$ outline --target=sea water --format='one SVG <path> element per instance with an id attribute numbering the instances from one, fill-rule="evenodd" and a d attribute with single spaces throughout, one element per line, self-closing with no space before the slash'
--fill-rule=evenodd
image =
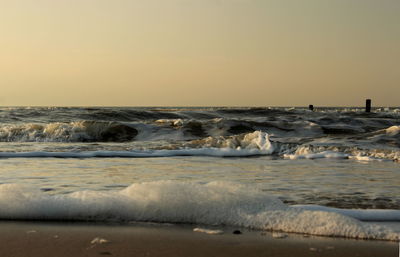
<path id="1" fill-rule="evenodd" d="M 0 219 L 15 220 L 101 221 L 186 223 L 213 226 L 238 226 L 261 230 L 270 230 L 342 237 L 399 240 L 400 219 L 400 108 L 379 108 L 368 114 L 360 108 L 322 108 L 313 112 L 299 108 L 63 108 L 25 108 L 0 108 Z"/>

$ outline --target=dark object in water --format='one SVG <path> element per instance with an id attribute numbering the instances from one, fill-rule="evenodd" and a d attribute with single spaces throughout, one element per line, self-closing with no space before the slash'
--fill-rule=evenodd
<path id="1" fill-rule="evenodd" d="M 313 111 L 314 109 L 314 107 L 311 103 L 309 106 L 309 110 Z"/>
<path id="2" fill-rule="evenodd" d="M 233 234 L 238 234 L 236 235 L 241 234 L 243 233 L 239 230 L 235 230 L 234 229 Z"/>
<path id="3" fill-rule="evenodd" d="M 371 113 L 371 99 L 366 99 L 366 107 L 365 111 L 369 113 L 370 111 Z"/>

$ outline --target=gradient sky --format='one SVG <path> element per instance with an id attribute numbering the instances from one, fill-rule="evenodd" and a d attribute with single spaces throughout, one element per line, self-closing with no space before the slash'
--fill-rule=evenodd
<path id="1" fill-rule="evenodd" d="M 304 106 L 311 104 L 318 106 L 362 106 L 366 98 L 373 98 L 373 105 L 388 106 L 400 106 L 400 0 L 171 0 L 0 0 L 0 106 L 23 105 L 89 106 L 94 105 L 121 106 Z"/>

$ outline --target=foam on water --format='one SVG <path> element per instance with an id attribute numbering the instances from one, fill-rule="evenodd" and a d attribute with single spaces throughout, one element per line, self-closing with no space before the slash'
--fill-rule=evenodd
<path id="1" fill-rule="evenodd" d="M 363 221 L 400 221 L 400 210 L 376 209 L 367 210 L 363 209 L 342 209 L 322 206 L 316 205 L 294 205 L 291 207 L 299 208 L 307 210 L 320 211 L 332 212 L 337 213 L 357 219 Z"/>
<path id="2" fill-rule="evenodd" d="M 0 218 L 16 220 L 46 220 L 121 221 L 136 221 L 157 222 L 239 226 L 255 229 L 301 233 L 325 236 L 334 236 L 354 238 L 390 240 L 399 240 L 399 234 L 388 227 L 366 223 L 336 212 L 321 210 L 307 210 L 303 208 L 294 208 L 284 204 L 278 199 L 256 188 L 227 182 L 212 182 L 205 184 L 190 182 L 160 181 L 134 184 L 121 191 L 104 192 L 94 191 L 84 191 L 63 195 L 49 195 L 32 188 L 26 186 L 11 184 L 0 185 Z M 376 212 L 368 214 L 377 216 L 382 214 Z M 399 217 L 399 213 L 393 213 L 394 217 Z"/>
<path id="3" fill-rule="evenodd" d="M 222 136 L 210 137 L 189 141 L 178 141 L 184 137 L 180 130 L 174 134 L 170 133 L 158 134 L 157 141 L 148 141 L 132 142 L 118 145 L 107 143 L 102 144 L 80 145 L 73 145 L 64 148 L 59 145 L 45 145 L 50 151 L 37 151 L 38 147 L 34 145 L 30 148 L 26 147 L 26 150 L 10 151 L 4 150 L 0 152 L 0 158 L 27 158 L 31 157 L 35 158 L 46 157 L 71 158 L 116 157 L 128 157 L 132 158 L 187 156 L 243 157 L 249 156 L 272 155 L 290 160 L 301 159 L 318 159 L 322 158 L 345 159 L 350 159 L 358 161 L 376 161 L 389 160 L 396 161 L 400 160 L 400 151 L 398 148 L 388 147 L 379 148 L 375 146 L 371 148 L 354 146 L 350 144 L 345 145 L 338 143 L 328 141 L 322 142 L 315 141 L 309 144 L 301 144 L 288 142 L 274 141 L 270 140 L 270 136 L 267 132 L 257 131 L 230 136 Z M 102 132 L 97 133 L 97 138 L 110 139 L 118 141 L 125 139 L 120 133 L 128 128 L 110 123 L 103 128 Z M 393 138 L 397 136 L 398 127 L 390 127 L 386 133 L 386 129 L 371 137 L 389 140 L 387 137 Z M 149 126 L 142 128 L 137 127 L 140 134 L 139 138 L 151 137 L 151 130 Z M 167 139 L 175 141 L 172 144 Z M 118 136 L 112 133 L 117 132 Z"/>
<path id="4" fill-rule="evenodd" d="M 394 136 L 399 134 L 400 132 L 400 126 L 392 126 L 390 127 L 385 130 L 387 134 Z"/>
<path id="5" fill-rule="evenodd" d="M 160 119 L 155 121 L 156 123 L 169 125 L 177 127 L 180 126 L 182 126 L 184 122 L 183 121 L 182 119 Z"/>
<path id="6" fill-rule="evenodd" d="M 223 234 L 223 231 L 221 230 L 210 229 L 200 228 L 194 228 L 193 231 L 196 232 L 204 233 L 212 235 L 216 235 Z"/>
<path id="7" fill-rule="evenodd" d="M 79 142 L 112 141 L 120 142 L 123 141 L 131 141 L 137 134 L 137 130 L 134 128 L 124 124 L 115 122 L 91 121 L 75 121 L 77 122 L 63 123 L 59 122 L 43 124 L 30 123 L 18 124 L 13 124 L 0 127 L 0 141 L 7 142 L 19 141 L 20 142 Z"/>
<path id="8" fill-rule="evenodd" d="M 275 151 L 274 147 L 270 141 L 268 133 L 259 131 L 256 131 L 252 133 L 242 134 L 237 136 L 223 137 L 209 137 L 199 140 L 194 140 L 184 145 L 191 148 L 199 148 L 197 147 L 206 148 L 232 149 L 239 150 L 251 150 L 255 149 L 259 150 L 260 154 L 271 154 Z"/>
<path id="9" fill-rule="evenodd" d="M 361 161 L 383 159 L 398 161 L 400 157 L 399 116 L 398 108 L 374 108 L 372 113 L 366 114 L 363 108 L 318 108 L 313 112 L 303 108 L 118 108 L 72 108 L 60 107 L 42 108 L 38 107 L 26 108 L 0 108 L 0 117 L 2 121 L 0 132 L 1 152 L 28 152 L 45 151 L 41 154 L 31 153 L 36 156 L 51 156 L 48 152 L 60 152 L 69 151 L 74 153 L 63 153 L 59 155 L 74 156 L 81 152 L 83 156 L 105 157 L 120 156 L 134 157 L 138 155 L 143 156 L 205 155 L 220 156 L 242 156 L 271 154 L 289 159 L 310 158 L 337 158 L 327 152 L 336 152 L 340 155 Z M 260 141 L 259 146 L 252 138 L 249 142 L 246 137 L 252 137 L 255 131 L 269 134 L 271 147 L 266 144 L 269 138 L 265 138 L 265 143 Z M 119 147 L 111 146 L 110 142 L 125 143 Z M 115 150 L 125 150 L 129 153 L 110 153 Z M 175 152 L 156 152 L 159 150 L 174 150 Z M 39 143 L 47 143 L 46 148 L 42 148 Z M 20 147 L 21 143 L 26 143 L 24 148 Z M 71 146 L 68 150 L 64 144 Z M 228 155 L 225 148 L 230 149 Z M 248 153 L 249 148 L 255 149 Z M 307 149 L 307 153 L 301 151 Z"/>
<path id="10" fill-rule="evenodd" d="M 311 159 L 330 158 L 341 159 L 345 159 L 349 158 L 349 155 L 344 153 L 329 151 L 326 151 L 318 153 L 300 154 L 285 154 L 284 157 L 285 158 L 293 160 L 294 159 Z"/>
<path id="11" fill-rule="evenodd" d="M 382 161 L 387 160 L 396 161 L 400 159 L 400 150 L 397 148 L 378 148 L 374 147 L 370 148 L 366 147 L 362 148 L 356 146 L 339 144 L 326 142 L 324 146 L 319 143 L 315 143 L 315 145 L 311 145 L 291 146 L 287 150 L 284 148 L 285 144 L 278 145 L 279 151 L 282 155 L 283 158 L 292 160 L 297 159 L 318 159 L 322 158 L 345 159 L 350 159 L 360 161 Z"/>
<path id="12" fill-rule="evenodd" d="M 157 157 L 180 156 L 200 156 L 233 157 L 263 155 L 268 155 L 273 154 L 274 148 L 269 139 L 269 135 L 265 132 L 255 131 L 255 132 L 236 137 L 225 139 L 217 139 L 218 145 L 220 147 L 204 147 L 210 145 L 210 144 L 203 143 L 199 145 L 203 148 L 193 148 L 187 147 L 179 149 L 169 150 L 145 150 L 123 151 L 102 151 L 80 152 L 45 152 L 41 151 L 37 152 L 0 152 L 0 157 L 7 158 L 29 158 L 47 157 L 70 158 L 82 158 L 105 157 Z"/>

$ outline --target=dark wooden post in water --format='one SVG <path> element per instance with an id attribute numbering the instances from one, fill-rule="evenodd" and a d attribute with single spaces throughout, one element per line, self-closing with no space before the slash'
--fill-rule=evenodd
<path id="1" fill-rule="evenodd" d="M 313 111 L 314 110 L 314 106 L 313 105 L 309 105 L 309 110 Z"/>
<path id="2" fill-rule="evenodd" d="M 371 113 L 371 99 L 366 99 L 366 107 L 365 111 L 369 113 L 370 111 Z"/>

